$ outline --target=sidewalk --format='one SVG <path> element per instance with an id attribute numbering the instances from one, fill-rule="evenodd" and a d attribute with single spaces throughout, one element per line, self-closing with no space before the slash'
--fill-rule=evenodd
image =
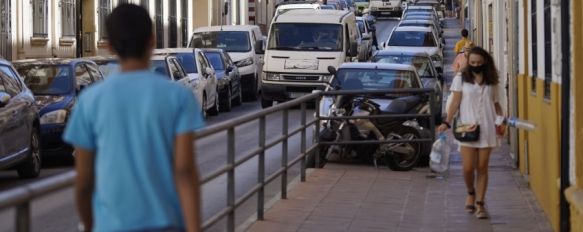
<path id="1" fill-rule="evenodd" d="M 364 166 L 337 164 L 328 164 L 322 169 L 315 169 L 308 177 L 306 183 L 300 183 L 290 191 L 287 200 L 279 200 L 266 213 L 264 221 L 258 221 L 252 224 L 248 231 L 256 232 L 265 231 L 340 231 L 377 232 L 397 231 L 401 232 L 418 231 L 490 231 L 527 232 L 552 231 L 548 220 L 536 202 L 533 194 L 518 172 L 512 167 L 506 146 L 493 152 L 490 165 L 490 184 L 486 202 L 491 216 L 490 220 L 479 220 L 464 211 L 466 192 L 461 173 L 461 162 L 459 154 L 455 154 L 452 158 L 450 175 L 448 179 L 427 178 L 431 174 L 428 168 L 421 168 L 408 172 L 395 172 L 385 168 L 376 169 L 371 166 Z"/>

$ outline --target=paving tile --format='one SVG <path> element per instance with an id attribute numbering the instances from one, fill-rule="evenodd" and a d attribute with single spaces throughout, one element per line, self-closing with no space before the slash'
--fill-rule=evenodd
<path id="1" fill-rule="evenodd" d="M 272 232 L 276 231 L 281 232 L 294 232 L 298 230 L 299 226 L 299 224 L 285 224 L 268 221 L 257 221 L 250 227 L 249 231 L 260 232 Z"/>

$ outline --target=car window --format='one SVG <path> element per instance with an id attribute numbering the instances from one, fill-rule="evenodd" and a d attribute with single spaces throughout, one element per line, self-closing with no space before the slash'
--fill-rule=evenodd
<path id="1" fill-rule="evenodd" d="M 361 20 L 357 21 L 357 23 L 360 33 L 362 34 L 366 33 L 365 25 L 364 21 L 359 21 Z"/>
<path id="2" fill-rule="evenodd" d="M 208 67 L 210 67 L 210 65 L 204 55 L 200 52 L 197 54 L 198 60 L 199 60 L 201 65 L 201 69 L 204 70 Z"/>
<path id="3" fill-rule="evenodd" d="M 175 74 L 180 71 L 177 66 L 176 63 L 174 63 L 173 59 L 169 59 L 168 62 L 169 73 L 173 78 L 177 80 L 181 78 L 180 76 L 176 76 Z"/>
<path id="4" fill-rule="evenodd" d="M 415 31 L 394 31 L 389 40 L 389 46 L 395 46 L 418 47 L 436 47 L 437 44 L 433 36 L 433 32 Z"/>
<path id="5" fill-rule="evenodd" d="M 170 78 L 168 71 L 167 66 L 167 65 L 165 60 L 154 60 L 151 62 L 151 66 L 150 69 L 154 72 L 161 75 L 166 76 L 169 80 Z"/>
<path id="6" fill-rule="evenodd" d="M 228 66 L 234 66 L 234 64 L 232 60 L 232 59 L 228 53 L 225 52 L 221 54 L 225 57 L 225 61 L 226 61 Z"/>
<path id="7" fill-rule="evenodd" d="M 87 69 L 88 69 L 90 74 L 92 77 L 94 81 L 98 81 L 103 80 L 103 76 L 100 72 L 96 66 L 97 65 L 90 64 L 86 64 Z"/>
<path id="8" fill-rule="evenodd" d="M 337 77 L 342 89 L 347 90 L 371 90 L 394 89 L 420 88 L 420 84 L 418 81 L 414 72 L 405 70 L 383 70 L 361 69 L 342 69 L 338 71 Z"/>
<path id="9" fill-rule="evenodd" d="M 175 55 L 178 60 L 184 69 L 185 72 L 190 74 L 191 73 L 198 73 L 198 71 L 195 58 L 194 55 L 194 53 L 190 52 L 188 53 L 180 53 Z"/>
<path id="10" fill-rule="evenodd" d="M 4 91 L 13 97 L 19 94 L 21 90 L 19 85 L 17 81 L 3 72 L 1 74 L 0 72 L 0 77 L 2 80 L 2 87 L 1 91 Z"/>
<path id="11" fill-rule="evenodd" d="M 175 64 L 177 69 L 178 69 L 181 76 L 178 78 L 181 79 L 187 76 L 187 75 L 182 66 L 179 60 L 178 60 L 174 58 L 175 59 L 172 59 Z"/>
<path id="12" fill-rule="evenodd" d="M 71 67 L 67 65 L 57 65 L 35 64 L 19 64 L 15 65 L 18 72 L 24 79 L 26 86 L 36 95 L 61 95 L 66 94 L 72 91 Z"/>
<path id="13" fill-rule="evenodd" d="M 75 75 L 76 85 L 75 87 L 77 91 L 80 91 L 81 89 L 86 87 L 90 85 L 94 81 L 89 72 L 87 69 L 85 64 L 79 64 L 75 66 Z"/>
<path id="14" fill-rule="evenodd" d="M 15 80 L 18 86 L 20 92 L 22 90 L 22 86 L 21 79 L 16 74 L 11 67 L 4 65 L 0 65 L 0 72 L 6 75 Z"/>
<path id="15" fill-rule="evenodd" d="M 214 52 L 207 52 L 205 54 L 211 65 L 215 70 L 225 70 L 225 65 L 222 58 L 220 53 Z"/>
<path id="16" fill-rule="evenodd" d="M 194 34 L 188 47 L 197 48 L 219 48 L 224 49 L 228 52 L 247 52 L 251 51 L 251 47 L 249 33 L 246 31 L 215 31 L 211 32 L 200 32 Z"/>
<path id="17" fill-rule="evenodd" d="M 417 71 L 418 76 L 422 78 L 436 78 L 432 70 L 432 60 L 428 57 L 420 56 L 398 55 L 382 55 L 380 56 L 376 56 L 371 60 L 378 63 L 386 63 L 403 64 L 412 65 Z"/>

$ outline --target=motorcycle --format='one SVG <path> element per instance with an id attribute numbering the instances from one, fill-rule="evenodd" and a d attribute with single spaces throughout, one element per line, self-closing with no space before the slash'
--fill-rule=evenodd
<path id="1" fill-rule="evenodd" d="M 376 118 L 372 119 L 341 119 L 327 120 L 324 124 L 319 136 L 320 141 L 373 141 L 408 140 L 431 137 L 430 131 L 419 125 L 415 118 Z M 417 165 L 423 155 L 428 156 L 431 149 L 431 144 L 415 142 L 404 142 L 400 143 L 391 143 L 356 145 L 320 145 L 319 152 L 321 168 L 327 160 L 351 161 L 362 161 L 368 163 L 372 163 L 377 167 L 384 162 L 391 170 L 400 171 L 409 171 Z M 402 96 L 391 99 L 373 99 L 362 96 L 338 96 L 330 108 L 329 116 L 357 116 L 403 114 L 418 114 L 427 110 L 426 102 L 423 96 Z M 311 154 L 308 158 L 308 167 L 315 167 L 315 156 Z"/>

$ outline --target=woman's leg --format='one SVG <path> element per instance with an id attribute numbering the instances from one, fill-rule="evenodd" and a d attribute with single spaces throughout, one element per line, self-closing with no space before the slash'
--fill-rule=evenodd
<path id="1" fill-rule="evenodd" d="M 479 201 L 484 201 L 488 183 L 488 170 L 490 154 L 492 150 L 491 148 L 482 148 L 484 149 L 479 149 L 478 161 L 477 184 L 477 191 L 476 200 Z"/>
<path id="2" fill-rule="evenodd" d="M 460 150 L 462 158 L 463 170 L 463 174 L 468 194 L 466 201 L 467 206 L 471 205 L 473 207 L 475 199 L 475 194 L 470 194 L 475 192 L 475 184 L 474 186 L 475 178 L 475 174 L 478 153 L 478 149 L 470 147 L 460 146 Z"/>

